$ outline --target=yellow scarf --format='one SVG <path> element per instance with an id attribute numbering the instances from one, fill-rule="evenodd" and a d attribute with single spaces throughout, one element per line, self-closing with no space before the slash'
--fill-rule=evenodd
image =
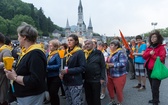
<path id="1" fill-rule="evenodd" d="M 49 57 L 48 55 L 47 61 L 49 61 L 53 55 L 54 55 L 59 52 L 57 51 L 59 50 L 54 50 L 56 51 L 49 52 Z"/>
<path id="2" fill-rule="evenodd" d="M 22 52 L 18 61 L 17 66 L 20 62 L 20 61 L 23 57 L 24 56 L 28 53 L 33 50 L 38 49 L 42 51 L 44 50 L 42 49 L 40 44 L 34 44 L 32 45 L 27 49 L 23 48 L 22 47 Z"/>
<path id="3" fill-rule="evenodd" d="M 66 65 L 68 61 L 71 56 L 76 52 L 83 49 L 79 48 L 81 47 L 75 46 L 73 50 L 69 52 L 67 48 L 67 54 L 65 55 L 66 59 Z"/>
<path id="4" fill-rule="evenodd" d="M 145 43 L 143 42 L 139 43 L 138 43 L 136 51 L 137 54 L 138 52 L 138 51 L 141 45 Z"/>
<path id="5" fill-rule="evenodd" d="M 4 45 L 0 47 L 0 52 L 5 49 L 7 49 L 11 51 L 12 51 L 12 47 L 4 44 Z"/>
<path id="6" fill-rule="evenodd" d="M 87 59 L 93 50 L 92 48 L 90 51 L 86 50 L 84 50 L 85 54 L 85 58 Z"/>
<path id="7" fill-rule="evenodd" d="M 25 54 L 26 50 L 25 46 L 24 48 L 23 46 L 20 51 L 20 53 L 17 53 L 19 56 L 20 57 Z"/>
<path id="8" fill-rule="evenodd" d="M 114 54 L 120 50 L 122 50 L 122 48 L 119 48 L 115 51 L 110 53 L 110 57 L 114 56 L 112 55 Z"/>
<path id="9" fill-rule="evenodd" d="M 100 52 L 104 53 L 106 51 L 104 49 Z"/>

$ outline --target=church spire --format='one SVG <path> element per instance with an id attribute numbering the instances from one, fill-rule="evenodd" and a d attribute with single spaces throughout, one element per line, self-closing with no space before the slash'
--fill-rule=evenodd
<path id="1" fill-rule="evenodd" d="M 81 0 L 79 2 L 78 11 L 79 9 L 80 7 L 83 11 L 82 3 Z"/>
<path id="2" fill-rule="evenodd" d="M 70 29 L 69 22 L 67 18 L 66 29 Z"/>
<path id="3" fill-rule="evenodd" d="M 84 22 L 83 21 L 83 8 L 81 0 L 79 1 L 78 12 L 78 21 Z"/>
<path id="4" fill-rule="evenodd" d="M 88 28 L 92 28 L 92 26 L 91 17 L 89 20 L 89 24 Z"/>

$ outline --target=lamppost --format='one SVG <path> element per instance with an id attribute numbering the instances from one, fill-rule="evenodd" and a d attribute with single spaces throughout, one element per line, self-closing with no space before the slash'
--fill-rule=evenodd
<path id="1" fill-rule="evenodd" d="M 154 26 L 154 31 L 155 29 L 156 24 L 157 26 L 157 22 L 152 22 L 151 25 Z"/>

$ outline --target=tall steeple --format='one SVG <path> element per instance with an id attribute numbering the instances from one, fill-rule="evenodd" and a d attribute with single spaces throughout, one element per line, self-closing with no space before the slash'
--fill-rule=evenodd
<path id="1" fill-rule="evenodd" d="M 81 0 L 79 2 L 78 10 L 78 14 L 81 13 L 83 14 L 83 8 Z"/>
<path id="2" fill-rule="evenodd" d="M 71 30 L 70 28 L 68 19 L 67 19 L 65 31 L 65 35 L 66 37 L 70 35 L 71 33 L 70 29 Z"/>
<path id="3" fill-rule="evenodd" d="M 90 38 L 93 36 L 93 29 L 92 25 L 91 18 L 89 19 L 89 23 L 88 30 L 87 37 Z"/>
<path id="4" fill-rule="evenodd" d="M 81 0 L 79 0 L 78 13 L 78 23 L 77 23 L 79 35 L 83 35 L 86 30 L 86 27 L 84 23 L 83 14 L 83 8 Z"/>
<path id="5" fill-rule="evenodd" d="M 83 23 L 83 8 L 81 0 L 79 1 L 78 12 L 78 23 Z"/>
<path id="6" fill-rule="evenodd" d="M 91 17 L 89 20 L 89 24 L 88 29 L 92 29 L 93 30 L 91 19 Z"/>
<path id="7" fill-rule="evenodd" d="M 69 22 L 67 18 L 66 29 L 70 29 Z"/>

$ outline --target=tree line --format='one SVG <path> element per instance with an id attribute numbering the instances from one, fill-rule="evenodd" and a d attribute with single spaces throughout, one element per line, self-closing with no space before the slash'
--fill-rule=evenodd
<path id="1" fill-rule="evenodd" d="M 51 17 L 46 17 L 43 12 L 43 10 L 42 8 L 38 9 L 36 7 L 35 8 L 33 4 L 29 3 L 22 2 L 21 0 L 0 0 L 0 32 L 1 32 L 6 35 L 11 37 L 13 40 L 13 38 L 17 38 L 16 28 L 17 30 L 17 28 L 23 21 L 28 23 L 37 28 L 38 31 L 40 36 L 50 36 L 51 34 L 55 29 L 63 33 L 64 29 L 63 28 L 58 26 L 54 24 L 50 18 Z M 168 27 L 164 29 L 158 29 L 164 37 L 168 37 Z M 150 32 L 143 33 L 146 38 L 148 36 Z M 99 34 L 94 33 L 93 36 L 99 35 L 100 36 Z M 64 36 L 63 34 L 62 36 Z"/>
<path id="2" fill-rule="evenodd" d="M 0 0 L 0 30 L 3 34 L 11 37 L 12 38 L 16 38 L 17 36 L 16 28 L 17 30 L 17 28 L 23 21 L 28 23 L 35 27 L 36 27 L 39 32 L 39 35 L 46 36 L 52 35 L 50 34 L 56 29 L 60 31 L 63 31 L 63 28 L 56 25 L 51 21 L 50 17 L 46 17 L 43 12 L 42 8 L 41 8 L 38 10 L 33 4 L 29 3 L 25 3 L 20 0 Z"/>

